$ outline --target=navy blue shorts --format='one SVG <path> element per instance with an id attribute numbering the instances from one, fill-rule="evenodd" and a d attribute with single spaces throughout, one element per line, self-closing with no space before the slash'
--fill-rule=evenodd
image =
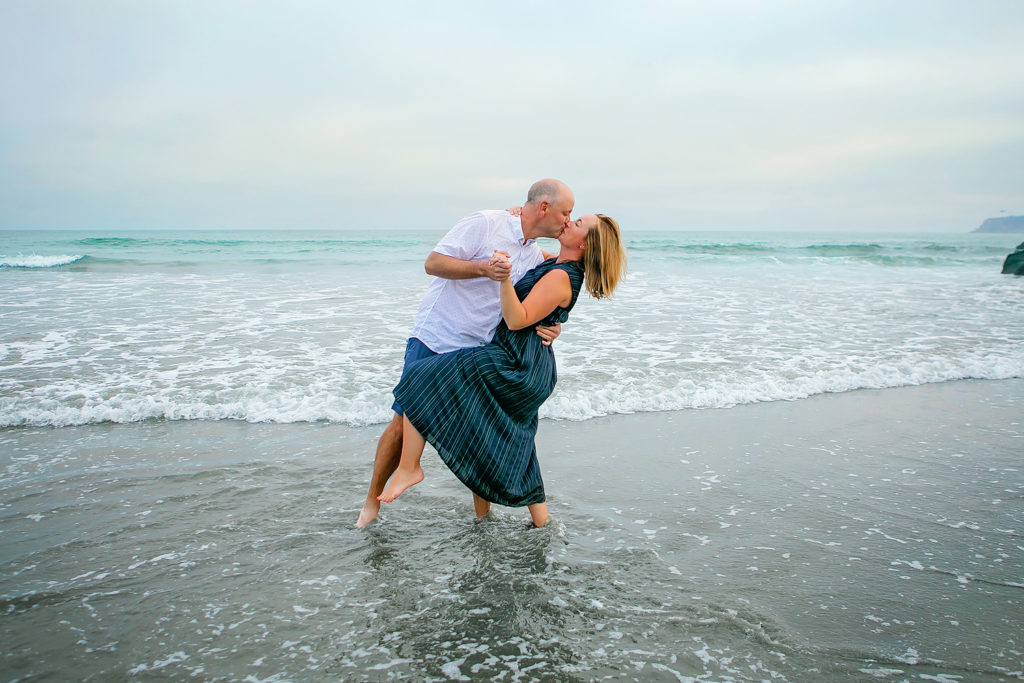
<path id="1" fill-rule="evenodd" d="M 403 378 L 411 365 L 426 358 L 438 355 L 418 339 L 414 337 L 410 337 L 407 342 L 402 373 Z M 393 411 L 401 416 L 405 413 L 396 400 L 392 406 Z"/>

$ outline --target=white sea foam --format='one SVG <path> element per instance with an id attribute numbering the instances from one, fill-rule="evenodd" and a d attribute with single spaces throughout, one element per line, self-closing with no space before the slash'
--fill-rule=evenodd
<path id="1" fill-rule="evenodd" d="M 340 373 L 336 384 L 328 382 L 316 387 L 269 383 L 239 390 L 227 389 L 215 390 L 198 386 L 175 386 L 173 372 L 168 386 L 160 387 L 152 381 L 114 391 L 105 387 L 54 385 L 50 391 L 33 392 L 33 397 L 0 397 L 0 426 L 68 426 L 102 422 L 127 423 L 155 419 L 180 420 L 239 420 L 257 423 L 334 422 L 360 426 L 384 422 L 390 419 L 390 396 L 385 386 L 358 390 Z M 990 367 L 950 367 L 941 372 L 931 368 L 878 374 L 835 371 L 835 375 L 785 380 L 769 377 L 749 383 L 721 378 L 697 389 L 687 381 L 672 389 L 651 390 L 642 386 L 623 387 L 616 391 L 577 381 L 560 389 L 541 409 L 541 418 L 583 420 L 613 414 L 730 407 L 747 403 L 802 399 L 822 393 L 835 393 L 867 388 L 888 388 L 963 379 L 1003 379 L 1024 376 L 1024 366 L 997 363 Z"/>
<path id="2" fill-rule="evenodd" d="M 48 268 L 68 265 L 84 258 L 84 255 L 57 255 L 19 254 L 15 256 L 0 255 L 0 268 Z"/>

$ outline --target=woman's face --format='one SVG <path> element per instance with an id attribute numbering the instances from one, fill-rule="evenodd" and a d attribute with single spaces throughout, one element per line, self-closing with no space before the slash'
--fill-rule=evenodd
<path id="1" fill-rule="evenodd" d="M 559 242 L 564 245 L 572 247 L 576 247 L 583 244 L 589 231 L 596 228 L 599 222 L 597 216 L 593 214 L 587 214 L 571 222 L 564 230 L 559 238 Z"/>

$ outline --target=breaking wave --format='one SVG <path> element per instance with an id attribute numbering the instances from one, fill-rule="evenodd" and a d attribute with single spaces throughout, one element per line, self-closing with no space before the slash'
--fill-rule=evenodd
<path id="1" fill-rule="evenodd" d="M 80 261 L 85 258 L 85 255 L 57 255 L 19 254 L 15 256 L 0 255 L 0 268 L 51 268 L 69 265 Z"/>

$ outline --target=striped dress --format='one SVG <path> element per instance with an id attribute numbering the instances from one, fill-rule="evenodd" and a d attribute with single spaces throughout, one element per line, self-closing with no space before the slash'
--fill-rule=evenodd
<path id="1" fill-rule="evenodd" d="M 532 326 L 512 332 L 502 320 L 491 343 L 427 358 L 410 367 L 393 392 L 413 426 L 434 446 L 449 469 L 470 489 L 485 500 L 505 506 L 523 506 L 545 501 L 545 495 L 534 443 L 538 422 L 538 409 L 553 391 L 556 381 L 555 357 L 551 346 L 544 346 Z M 525 274 L 514 288 L 522 301 L 543 275 L 556 268 L 568 272 L 572 289 L 572 300 L 566 308 L 559 307 L 537 324 L 546 325 L 566 321 L 583 284 L 583 268 L 579 262 L 556 263 L 553 257 Z"/>

